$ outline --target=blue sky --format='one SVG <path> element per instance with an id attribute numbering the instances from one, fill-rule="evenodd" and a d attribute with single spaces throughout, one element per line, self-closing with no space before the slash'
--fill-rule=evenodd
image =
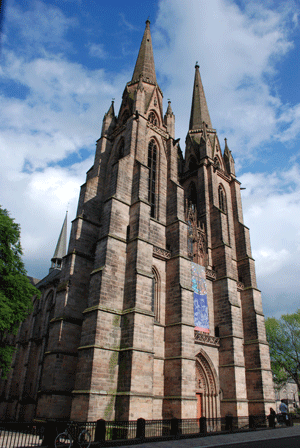
<path id="1" fill-rule="evenodd" d="M 21 225 L 25 264 L 29 275 L 41 278 L 47 274 L 65 213 L 69 208 L 69 223 L 75 216 L 80 185 L 85 181 L 85 174 L 92 164 L 96 141 L 99 137 L 103 117 L 114 97 L 117 111 L 125 85 L 131 78 L 147 18 L 150 18 L 157 78 L 164 95 L 164 110 L 170 98 L 176 118 L 176 137 L 180 138 L 183 151 L 189 121 L 195 61 L 198 61 L 213 126 L 217 129 L 221 146 L 226 136 L 236 162 L 237 175 L 243 186 L 244 221 L 250 229 L 253 255 L 256 260 L 258 286 L 262 291 L 264 311 L 268 317 L 299 309 L 300 195 L 299 161 L 300 157 L 300 92 L 299 88 L 300 64 L 299 3 L 291 1 L 195 0 L 114 1 L 103 6 L 95 0 L 26 1 L 6 0 L 1 41 L 0 91 L 1 99 L 0 124 L 0 202 Z"/>

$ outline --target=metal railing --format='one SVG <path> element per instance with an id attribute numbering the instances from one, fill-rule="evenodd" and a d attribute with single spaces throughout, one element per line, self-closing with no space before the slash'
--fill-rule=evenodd
<path id="1" fill-rule="evenodd" d="M 3 448 L 31 447 L 37 447 L 42 446 L 42 442 L 43 440 L 45 427 L 43 426 L 32 423 L 14 422 L 10 422 L 8 423 L 0 423 L 0 447 Z"/>
<path id="2" fill-rule="evenodd" d="M 0 448 L 39 447 L 44 446 L 53 447 L 56 436 L 66 430 L 67 427 L 73 439 L 83 430 L 87 430 L 91 437 L 91 441 L 107 446 L 112 445 L 117 445 L 122 440 L 155 440 L 178 437 L 202 437 L 208 434 L 214 433 L 235 432 L 260 429 L 264 429 L 274 426 L 267 416 L 263 415 L 257 415 L 255 416 L 239 417 L 227 416 L 223 418 L 177 419 L 176 418 L 159 420 L 145 420 L 141 418 L 136 421 L 106 421 L 101 419 L 96 422 L 49 421 L 28 423 L 20 422 L 4 422 L 0 423 Z"/>

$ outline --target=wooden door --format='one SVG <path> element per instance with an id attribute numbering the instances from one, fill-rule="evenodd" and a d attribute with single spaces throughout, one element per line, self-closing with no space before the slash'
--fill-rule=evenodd
<path id="1" fill-rule="evenodd" d="M 202 415 L 202 394 L 198 393 L 196 394 L 197 400 L 197 418 L 200 418 Z"/>

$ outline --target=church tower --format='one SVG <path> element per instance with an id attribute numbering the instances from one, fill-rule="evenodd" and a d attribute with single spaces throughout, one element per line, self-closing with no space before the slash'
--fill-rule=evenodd
<path id="1" fill-rule="evenodd" d="M 187 207 L 196 211 L 198 228 L 205 231 L 205 237 L 197 243 L 198 252 L 194 250 L 192 257 L 198 263 L 206 267 L 206 277 L 210 332 L 219 338 L 219 363 L 220 405 L 221 415 L 238 415 L 259 414 L 269 411 L 269 406 L 273 404 L 274 396 L 268 346 L 266 339 L 263 310 L 260 292 L 257 288 L 254 261 L 251 252 L 249 230 L 243 223 L 240 183 L 235 176 L 234 160 L 225 138 L 225 147 L 223 155 L 216 131 L 212 126 L 199 70 L 200 65 L 196 64 L 190 121 L 186 142 L 185 164 L 181 177 L 181 183 L 184 188 Z M 199 259 L 199 248 L 201 255 Z"/>
<path id="2" fill-rule="evenodd" d="M 165 116 L 163 112 L 163 95 L 156 78 L 149 22 L 148 19 L 131 81 L 125 87 L 119 112 L 115 114 L 113 102 L 104 117 L 101 134 L 96 147 L 95 159 L 81 188 L 76 217 L 73 221 L 68 251 L 65 257 L 55 295 L 54 313 L 51 319 L 38 395 L 37 417 L 92 421 L 102 418 L 123 420 L 171 418 L 218 417 L 228 414 L 245 416 L 251 413 L 262 413 L 274 401 L 269 357 L 265 334 L 260 293 L 257 287 L 248 229 L 243 223 L 239 183 L 235 176 L 233 157 L 226 143 L 223 154 L 208 111 L 198 65 L 196 66 L 191 115 L 184 159 L 175 136 L 175 117 L 169 100 Z"/>

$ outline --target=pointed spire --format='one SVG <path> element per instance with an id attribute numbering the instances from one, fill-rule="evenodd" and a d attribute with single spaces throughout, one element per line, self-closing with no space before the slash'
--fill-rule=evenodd
<path id="1" fill-rule="evenodd" d="M 191 112 L 189 130 L 203 129 L 203 122 L 205 122 L 208 128 L 212 128 L 210 117 L 207 105 L 204 91 L 201 79 L 198 62 L 195 66 L 195 75 L 193 93 Z"/>
<path id="2" fill-rule="evenodd" d="M 148 81 L 152 83 L 156 83 L 156 78 L 154 61 L 152 43 L 150 29 L 150 22 L 147 18 L 146 26 L 135 67 L 131 82 L 137 82 L 141 74 L 144 81 Z"/>
<path id="3" fill-rule="evenodd" d="M 61 269 L 62 262 L 62 258 L 66 255 L 67 237 L 67 212 L 66 211 L 66 215 L 64 221 L 58 240 L 54 254 L 51 260 L 52 264 L 50 269 Z"/>

